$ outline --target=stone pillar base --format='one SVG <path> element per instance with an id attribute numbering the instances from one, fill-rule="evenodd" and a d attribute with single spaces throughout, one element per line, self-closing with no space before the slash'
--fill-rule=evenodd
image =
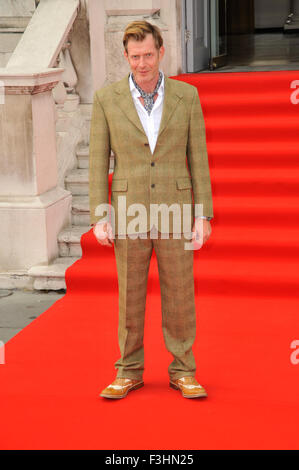
<path id="1" fill-rule="evenodd" d="M 39 264 L 48 264 L 58 256 L 58 243 L 57 239 L 60 231 L 71 223 L 71 206 L 72 196 L 70 192 L 58 187 L 53 189 L 38 196 L 18 197 L 5 198 L 4 202 L 0 197 L 0 218 L 1 222 L 0 235 L 0 244 L 3 248 L 0 260 L 0 273 L 22 270 L 27 270 L 33 266 Z"/>

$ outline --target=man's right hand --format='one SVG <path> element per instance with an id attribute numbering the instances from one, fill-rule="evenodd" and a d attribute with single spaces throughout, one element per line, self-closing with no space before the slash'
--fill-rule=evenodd
<path id="1" fill-rule="evenodd" d="M 97 240 L 101 245 L 106 246 L 112 247 L 113 245 L 113 233 L 111 224 L 108 222 L 97 222 L 93 227 L 93 232 Z"/>

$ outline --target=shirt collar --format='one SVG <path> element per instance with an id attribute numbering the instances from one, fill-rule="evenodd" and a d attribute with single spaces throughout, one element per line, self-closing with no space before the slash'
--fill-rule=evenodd
<path id="1" fill-rule="evenodd" d="M 141 96 L 139 92 L 135 86 L 131 77 L 131 73 L 130 72 L 129 79 L 130 90 L 134 97 L 140 97 Z M 160 86 L 158 90 L 158 95 L 162 95 L 164 92 L 164 74 L 161 70 L 162 76 L 162 80 Z"/>

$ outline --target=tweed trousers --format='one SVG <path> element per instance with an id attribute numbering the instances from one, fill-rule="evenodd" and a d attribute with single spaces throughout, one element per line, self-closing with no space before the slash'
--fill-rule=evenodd
<path id="1" fill-rule="evenodd" d="M 186 376 L 195 376 L 196 366 L 192 348 L 196 333 L 196 317 L 194 291 L 193 262 L 194 250 L 185 250 L 186 239 L 183 234 L 177 239 L 173 234 L 169 234 L 168 239 L 156 230 L 156 238 L 153 237 L 153 230 L 134 239 L 128 237 L 120 238 L 116 235 L 114 241 L 114 248 L 118 275 L 119 297 L 119 314 L 118 339 L 121 356 L 114 365 L 117 370 L 117 377 L 124 377 L 139 380 L 143 378 L 144 366 L 144 343 L 143 345 L 146 300 L 148 273 L 152 251 L 155 250 L 158 266 L 161 295 L 162 329 L 166 348 L 173 355 L 173 360 L 168 368 L 169 377 L 174 380 Z"/>

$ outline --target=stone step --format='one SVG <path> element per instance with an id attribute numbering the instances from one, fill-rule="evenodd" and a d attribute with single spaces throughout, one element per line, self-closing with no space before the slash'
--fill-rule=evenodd
<path id="1" fill-rule="evenodd" d="M 28 274 L 33 280 L 33 288 L 36 290 L 55 290 L 66 289 L 65 277 L 65 273 L 68 268 L 79 259 L 76 257 L 59 257 L 54 260 L 50 265 L 40 265 L 34 266 L 29 269 Z"/>
<path id="2" fill-rule="evenodd" d="M 68 173 L 65 178 L 65 188 L 71 192 L 73 196 L 85 196 L 89 194 L 89 168 L 75 168 Z M 109 174 L 113 173 L 113 169 L 109 168 Z"/>
<path id="3" fill-rule="evenodd" d="M 0 16 L 0 31 L 7 32 L 24 32 L 31 18 L 30 16 L 23 17 L 13 16 Z"/>
<path id="4" fill-rule="evenodd" d="M 20 27 L 4 27 L 6 28 L 1 27 L 0 30 L 0 34 L 5 33 L 22 33 L 24 32 L 24 28 Z M 1 35 L 0 37 L 1 39 Z"/>
<path id="5" fill-rule="evenodd" d="M 78 168 L 81 169 L 85 169 L 89 168 L 89 146 L 84 144 L 79 146 L 76 152 L 76 153 L 78 161 Z M 114 156 L 112 152 L 111 154 L 110 161 L 110 165 L 109 172 L 112 172 L 114 168 Z"/>
<path id="6" fill-rule="evenodd" d="M 92 228 L 88 225 L 82 226 L 73 225 L 73 226 L 68 227 L 59 233 L 58 239 L 59 253 L 60 257 L 76 257 L 80 258 L 82 256 L 81 239 L 82 235 L 89 231 Z"/>
<path id="7" fill-rule="evenodd" d="M 89 193 L 89 170 L 87 169 L 80 169 L 76 168 L 78 169 L 73 169 L 65 178 L 65 188 L 70 191 L 73 195 L 88 195 Z"/>
<path id="8" fill-rule="evenodd" d="M 92 104 L 82 103 L 79 106 L 80 110 L 85 122 L 85 126 L 82 130 L 83 141 L 85 142 L 85 146 L 89 147 L 88 146 L 90 135 L 90 129 L 92 113 Z"/>
<path id="9" fill-rule="evenodd" d="M 72 222 L 73 226 L 77 226 L 86 227 L 90 225 L 90 216 L 89 201 L 89 197 L 88 195 L 86 196 L 73 196 L 72 201 Z"/>
<path id="10" fill-rule="evenodd" d="M 78 168 L 81 169 L 85 169 L 89 168 L 89 146 L 85 145 L 82 145 L 78 147 L 76 152 L 78 163 Z"/>

